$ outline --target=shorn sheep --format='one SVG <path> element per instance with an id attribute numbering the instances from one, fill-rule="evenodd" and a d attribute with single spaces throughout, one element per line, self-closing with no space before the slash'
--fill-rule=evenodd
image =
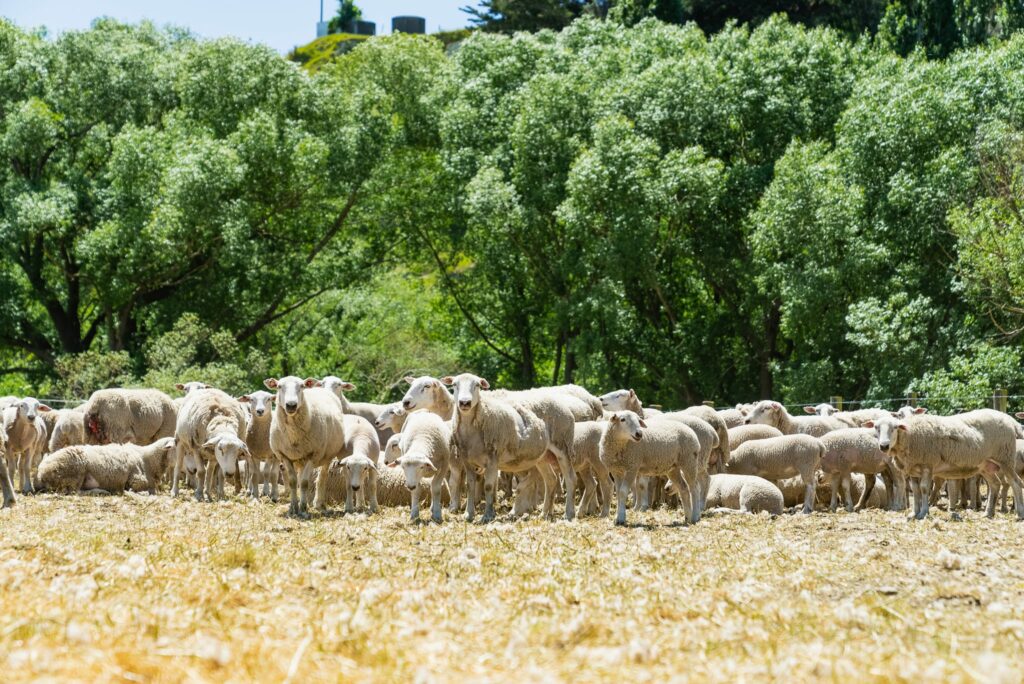
<path id="1" fill-rule="evenodd" d="M 411 520 L 419 520 L 419 488 L 422 481 L 427 478 L 431 478 L 431 519 L 438 524 L 442 521 L 442 487 L 449 467 L 451 434 L 450 425 L 439 416 L 423 410 L 418 410 L 409 415 L 402 433 L 398 445 L 399 457 L 389 463 L 403 470 L 406 480 L 406 485 L 410 492 Z M 389 462 L 386 454 L 385 461 Z"/>
<path id="2" fill-rule="evenodd" d="M 700 520 L 704 498 L 700 482 L 703 469 L 699 453 L 700 445 L 692 429 L 682 423 L 670 420 L 646 422 L 632 411 L 620 411 L 612 414 L 606 423 L 600 446 L 600 459 L 616 479 L 618 493 L 616 525 L 626 524 L 626 501 L 636 479 L 640 475 L 668 477 L 679 493 L 685 513 L 691 524 Z"/>
<path id="3" fill-rule="evenodd" d="M 705 510 L 713 508 L 727 508 L 753 514 L 764 512 L 774 515 L 779 515 L 783 512 L 784 504 L 782 492 L 775 484 L 763 478 L 755 476 L 730 474 L 715 474 L 710 477 L 710 482 L 705 504 Z"/>
<path id="4" fill-rule="evenodd" d="M 145 491 L 155 495 L 169 463 L 175 444 L 174 437 L 167 437 L 145 446 L 131 444 L 87 445 L 69 446 L 48 455 L 39 466 L 39 481 L 49 492 L 73 492 L 88 491 L 110 493 L 120 493 L 128 490 Z"/>
<path id="5" fill-rule="evenodd" d="M 233 476 L 238 471 L 238 461 L 243 458 L 249 459 L 250 454 L 245 441 L 248 419 L 245 411 L 237 400 L 219 389 L 199 389 L 189 393 L 177 417 L 176 434 L 178 445 L 172 484 L 172 494 L 176 495 L 182 464 L 195 476 L 195 496 L 198 501 L 212 500 L 215 487 L 220 498 L 224 498 L 223 477 Z"/>
<path id="6" fill-rule="evenodd" d="M 888 460 L 879 448 L 872 429 L 868 428 L 848 428 L 824 434 L 820 439 L 825 448 L 825 453 L 821 461 L 820 468 L 829 481 L 831 490 L 830 511 L 836 511 L 840 485 L 842 489 L 847 512 L 861 511 L 865 506 L 875 485 L 875 474 L 884 474 L 888 477 Z M 864 489 L 856 506 L 852 500 L 851 487 L 851 473 L 860 473 L 866 475 Z M 893 492 L 892 478 L 888 478 L 887 491 Z"/>
<path id="7" fill-rule="evenodd" d="M 309 515 L 309 487 L 314 468 L 323 468 L 345 449 L 345 433 L 342 404 L 337 395 L 330 390 L 317 387 L 318 381 L 314 378 L 302 379 L 291 375 L 280 379 L 268 378 L 265 382 L 266 388 L 277 391 L 270 435 L 271 449 L 285 467 L 290 493 L 289 514 L 304 517 Z M 323 502 L 324 496 L 317 499 Z"/>
<path id="8" fill-rule="evenodd" d="M 85 405 L 84 420 L 86 431 L 86 442 L 90 444 L 129 443 L 144 445 L 175 434 L 177 410 L 173 401 L 165 393 L 152 389 L 103 389 L 93 393 Z"/>
<path id="9" fill-rule="evenodd" d="M 793 416 L 778 402 L 766 400 L 757 403 L 748 413 L 745 420 L 745 424 L 765 424 L 779 429 L 784 435 L 805 434 L 818 437 L 831 431 L 844 428 L 849 426 L 841 421 L 829 417 L 819 416 Z"/>
<path id="10" fill-rule="evenodd" d="M 8 469 L 12 471 L 17 464 L 22 494 L 33 493 L 32 470 L 46 449 L 47 435 L 46 427 L 40 413 L 50 412 L 51 408 L 31 396 L 16 401 L 3 410 L 3 425 L 7 439 L 7 455 Z"/>
<path id="11" fill-rule="evenodd" d="M 747 441 L 732 452 L 726 471 L 732 474 L 755 475 L 770 480 L 778 480 L 799 475 L 803 481 L 805 492 L 803 512 L 807 514 L 813 512 L 816 482 L 815 475 L 825 451 L 824 446 L 819 439 L 808 435 L 798 434 L 766 439 Z"/>
<path id="12" fill-rule="evenodd" d="M 250 465 L 247 474 L 250 495 L 255 499 L 261 494 L 276 502 L 278 498 L 279 464 L 270 447 L 270 433 L 275 395 L 265 391 L 260 390 L 238 397 L 238 401 L 251 407 L 245 440 L 250 456 Z"/>
<path id="13" fill-rule="evenodd" d="M 1024 494 L 1015 465 L 1016 429 L 1014 420 L 1008 415 L 989 409 L 983 409 L 947 417 L 918 415 L 905 419 L 886 417 L 866 426 L 874 429 L 880 449 L 891 456 L 898 468 L 910 478 L 915 503 L 913 517 L 919 519 L 927 518 L 933 477 L 949 480 L 965 479 L 980 474 L 988 483 L 987 517 L 994 517 L 1000 474 L 1009 480 L 1013 493 L 1018 519 L 1024 519 Z"/>

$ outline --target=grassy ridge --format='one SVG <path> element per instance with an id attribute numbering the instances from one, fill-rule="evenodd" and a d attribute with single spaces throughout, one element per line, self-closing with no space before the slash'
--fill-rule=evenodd
<path id="1" fill-rule="evenodd" d="M 376 517 L 328 515 L 306 522 L 285 518 L 283 504 L 229 502 L 204 505 L 165 496 L 94 497 L 21 497 L 14 509 L 0 512 L 0 600 L 0 653 L 5 654 L 7 682 L 66 677 L 83 680 L 143 680 L 336 681 L 431 681 L 447 672 L 453 680 L 592 680 L 685 678 L 715 681 L 746 679 L 901 681 L 927 676 L 936 681 L 1015 678 L 1024 623 L 1022 552 L 1024 528 L 1003 515 L 992 521 L 968 512 L 963 523 L 905 521 L 902 514 L 869 511 L 858 515 L 712 516 L 693 527 L 679 526 L 676 510 L 633 515 L 636 526 L 616 530 L 608 520 L 542 521 L 472 525 L 450 519 L 442 526 L 408 524 L 407 509 L 388 509 Z"/>
<path id="2" fill-rule="evenodd" d="M 343 33 L 337 33 L 320 37 L 305 45 L 297 47 L 287 55 L 288 59 L 299 63 L 308 71 L 313 72 L 321 68 L 334 58 L 350 51 L 372 36 Z M 468 28 L 449 31 L 442 31 L 431 35 L 441 41 L 446 48 L 468 37 L 471 32 Z"/>

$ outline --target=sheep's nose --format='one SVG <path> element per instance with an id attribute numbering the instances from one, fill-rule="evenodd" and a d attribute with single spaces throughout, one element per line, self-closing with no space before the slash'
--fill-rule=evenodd
<path id="1" fill-rule="evenodd" d="M 263 416 L 264 414 L 264 409 L 257 409 L 255 412 L 257 416 Z"/>
<path id="2" fill-rule="evenodd" d="M 471 403 L 469 400 L 459 400 L 459 404 L 461 408 L 469 408 Z"/>
<path id="3" fill-rule="evenodd" d="M 410 485 L 406 484 L 407 488 L 411 492 L 416 490 L 416 485 Z"/>
<path id="4" fill-rule="evenodd" d="M 636 441 L 640 441 L 642 438 L 642 433 L 638 432 L 634 433 L 634 438 Z"/>
<path id="5" fill-rule="evenodd" d="M 404 399 L 402 403 L 403 408 L 408 410 L 412 408 L 412 401 L 407 399 Z"/>
<path id="6" fill-rule="evenodd" d="M 295 411 L 296 409 L 297 411 L 297 402 L 286 402 L 285 406 L 286 410 L 290 413 Z"/>
<path id="7" fill-rule="evenodd" d="M 745 420 L 744 418 L 744 424 L 750 425 L 749 424 L 751 423 L 750 418 L 746 418 Z"/>

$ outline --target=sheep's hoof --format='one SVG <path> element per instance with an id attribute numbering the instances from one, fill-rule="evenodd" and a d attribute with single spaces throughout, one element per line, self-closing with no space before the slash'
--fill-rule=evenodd
<path id="1" fill-rule="evenodd" d="M 627 522 L 623 519 L 616 519 L 615 521 L 615 525 L 618 526 L 624 526 Z"/>
<path id="2" fill-rule="evenodd" d="M 963 519 L 961 515 L 958 512 L 954 511 L 950 513 L 950 521 L 953 522 L 961 522 Z"/>

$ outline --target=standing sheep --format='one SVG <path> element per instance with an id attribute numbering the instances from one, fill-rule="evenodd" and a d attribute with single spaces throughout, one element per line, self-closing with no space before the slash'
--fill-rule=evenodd
<path id="1" fill-rule="evenodd" d="M 717 411 L 725 422 L 728 429 L 731 429 L 743 425 L 746 417 L 743 413 L 736 409 L 722 409 Z"/>
<path id="2" fill-rule="evenodd" d="M 724 418 L 712 408 L 704 405 L 698 405 L 685 409 L 684 413 L 696 416 L 711 425 L 715 431 L 718 438 L 718 443 L 712 450 L 709 461 L 709 472 L 723 473 L 730 454 L 730 445 L 728 435 L 728 426 Z"/>
<path id="3" fill-rule="evenodd" d="M 745 420 L 745 424 L 765 424 L 779 429 L 784 435 L 805 434 L 817 437 L 832 431 L 849 427 L 842 422 L 833 418 L 820 416 L 793 416 L 778 402 L 766 400 L 758 403 L 750 410 Z"/>
<path id="4" fill-rule="evenodd" d="M 247 405 L 251 408 L 245 440 L 252 464 L 247 475 L 251 477 L 250 493 L 253 498 L 257 498 L 261 495 L 270 497 L 275 503 L 278 498 L 279 464 L 270 447 L 270 433 L 275 395 L 260 389 L 238 398 L 239 402 Z M 262 492 L 258 491 L 261 486 Z"/>
<path id="5" fill-rule="evenodd" d="M 164 437 L 174 436 L 175 431 L 177 410 L 173 401 L 165 393 L 152 389 L 104 389 L 94 392 L 86 403 L 84 420 L 86 431 L 86 440 L 88 444 L 129 443 L 145 445 Z"/>
<path id="6" fill-rule="evenodd" d="M 439 416 L 444 420 L 451 420 L 455 410 L 455 403 L 450 393 L 445 387 L 441 380 L 428 376 L 414 377 L 406 375 L 405 380 L 410 386 L 403 397 L 400 403 L 401 408 L 407 413 L 417 410 L 426 410 Z"/>
<path id="7" fill-rule="evenodd" d="M 175 439 L 169 436 L 146 446 L 140 446 L 132 444 L 82 445 L 67 447 L 50 454 L 39 466 L 39 481 L 48 491 L 61 492 L 94 491 L 112 493 L 120 493 L 128 490 L 139 491 L 148 490 L 150 494 L 155 494 L 169 463 L 170 455 L 175 445 Z"/>
<path id="8" fill-rule="evenodd" d="M 732 474 L 755 475 L 772 481 L 799 475 L 803 481 L 805 492 L 803 511 L 806 515 L 813 512 L 816 482 L 815 474 L 826 449 L 819 439 L 803 434 L 796 434 L 773 438 L 747 441 L 734 451 L 727 466 L 727 471 Z"/>
<path id="9" fill-rule="evenodd" d="M 888 460 L 880 450 L 872 428 L 849 428 L 828 433 L 820 438 L 826 450 L 819 467 L 828 479 L 831 490 L 830 511 L 836 511 L 839 490 L 841 484 L 848 512 L 860 511 L 866 504 L 874 487 L 876 474 L 888 475 Z M 859 501 L 854 505 L 851 493 L 851 473 L 860 473 L 865 475 L 865 487 Z M 893 492 L 892 481 L 890 478 L 887 482 L 887 491 Z"/>
<path id="10" fill-rule="evenodd" d="M 239 402 L 219 389 L 201 389 L 190 392 L 177 417 L 176 436 L 178 446 L 172 485 L 172 495 L 176 495 L 181 465 L 186 464 L 190 472 L 194 470 L 196 479 L 195 496 L 198 501 L 212 500 L 215 486 L 219 497 L 224 498 L 222 477 L 218 477 L 218 468 L 223 477 L 231 477 L 237 472 L 239 458 L 251 458 L 245 439 L 248 426 L 246 413 Z"/>
<path id="11" fill-rule="evenodd" d="M 776 428 L 766 425 L 757 424 L 755 425 L 742 425 L 728 429 L 728 436 L 732 452 L 744 443 L 748 441 L 782 436 L 782 432 Z"/>
<path id="12" fill-rule="evenodd" d="M 314 378 L 301 379 L 293 375 L 279 379 L 271 378 L 265 380 L 266 388 L 276 391 L 276 404 L 271 425 L 270 440 L 271 449 L 285 467 L 290 491 L 290 514 L 308 518 L 309 486 L 313 469 L 328 466 L 334 458 L 345 450 L 345 424 L 341 400 L 330 390 L 317 387 L 318 381 Z"/>
<path id="13" fill-rule="evenodd" d="M 618 506 L 616 524 L 623 525 L 626 521 L 626 500 L 637 476 L 642 475 L 668 477 L 680 494 L 687 517 L 692 524 L 701 518 L 704 497 L 699 483 L 701 470 L 700 445 L 694 432 L 687 425 L 671 420 L 652 421 L 648 423 L 631 411 L 620 411 L 612 414 L 606 423 L 600 446 L 600 459 L 617 481 Z"/>
<path id="14" fill-rule="evenodd" d="M 609 412 L 627 411 L 632 411 L 637 414 L 640 418 L 648 418 L 661 413 L 661 411 L 643 406 L 638 396 L 633 389 L 620 389 L 601 395 L 600 400 L 603 410 Z"/>
<path id="15" fill-rule="evenodd" d="M 26 397 L 8 406 L 3 412 L 3 425 L 7 439 L 7 458 L 9 470 L 13 470 L 15 463 L 18 467 L 22 494 L 28 494 L 34 492 L 32 480 L 32 470 L 46 448 L 47 433 L 44 421 L 39 414 L 51 411 L 51 408 L 32 397 Z"/>
<path id="16" fill-rule="evenodd" d="M 576 423 L 574 427 L 574 450 L 577 467 L 584 481 L 584 493 L 580 503 L 581 512 L 588 513 L 595 501 L 596 495 L 599 489 L 601 499 L 599 517 L 606 517 L 609 513 L 611 493 L 610 474 L 600 457 L 600 446 L 604 431 L 604 421 L 587 421 Z"/>
<path id="17" fill-rule="evenodd" d="M 365 402 L 350 402 L 344 394 L 357 388 L 353 383 L 341 380 L 338 376 L 327 375 L 315 386 L 331 391 L 341 402 L 343 413 L 350 415 L 357 415 L 366 419 L 372 426 L 375 422 L 376 418 L 388 405 Z M 393 432 L 387 430 L 377 429 L 378 443 L 385 444 Z"/>
<path id="18" fill-rule="evenodd" d="M 376 512 L 377 477 L 379 473 L 377 466 L 380 459 L 380 445 L 375 428 L 362 416 L 344 414 L 342 418 L 344 437 L 342 450 L 334 456 L 342 461 L 342 468 L 347 481 L 346 488 L 346 513 L 354 512 L 352 495 L 356 494 L 362 501 L 363 497 L 359 483 L 369 479 L 371 500 L 371 512 Z M 326 511 L 325 488 L 321 486 L 327 468 L 321 467 L 317 474 L 314 504 L 319 511 Z"/>
<path id="19" fill-rule="evenodd" d="M 450 424 L 437 415 L 419 409 L 410 414 L 400 438 L 398 449 L 401 455 L 393 462 L 404 471 L 407 486 L 411 494 L 411 519 L 415 521 L 419 519 L 419 484 L 426 478 L 431 478 L 431 519 L 436 523 L 442 522 L 442 486 L 449 466 L 451 434 Z"/>

